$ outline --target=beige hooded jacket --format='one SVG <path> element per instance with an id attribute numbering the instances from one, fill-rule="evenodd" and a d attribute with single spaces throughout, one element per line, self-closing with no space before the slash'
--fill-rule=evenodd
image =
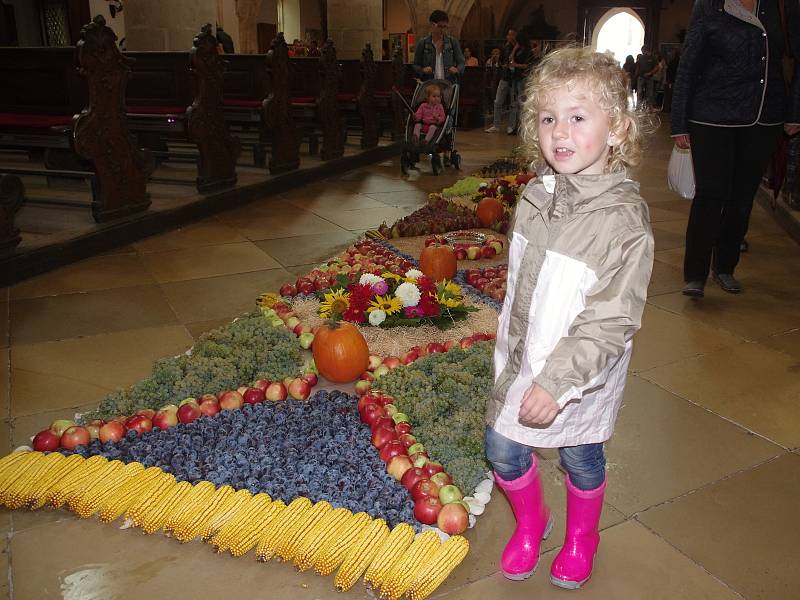
<path id="1" fill-rule="evenodd" d="M 623 393 L 634 333 L 639 329 L 653 263 L 654 247 L 647 206 L 639 195 L 637 183 L 626 179 L 624 171 L 605 175 L 544 175 L 530 182 L 522 194 L 515 213 L 509 252 L 507 294 L 499 319 L 495 352 L 495 385 L 487 409 L 487 423 L 503 436 L 533 447 L 560 447 L 603 442 L 611 436 Z M 536 382 L 550 393 L 562 409 L 549 426 L 530 427 L 520 423 L 518 417 L 523 395 Z"/>

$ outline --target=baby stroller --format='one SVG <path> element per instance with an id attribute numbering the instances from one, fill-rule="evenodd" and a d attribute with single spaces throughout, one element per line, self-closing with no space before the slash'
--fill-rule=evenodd
<path id="1" fill-rule="evenodd" d="M 458 114 L 459 85 L 445 80 L 428 80 L 417 85 L 410 104 L 406 100 L 396 89 L 395 93 L 399 96 L 409 113 L 406 120 L 404 144 L 401 156 L 401 171 L 406 176 L 410 169 L 415 169 L 421 154 L 431 155 L 431 164 L 434 175 L 438 175 L 442 170 L 444 166 L 450 165 L 456 169 L 460 169 L 461 158 L 455 147 L 456 133 L 456 125 Z M 430 142 L 426 142 L 422 136 L 416 144 L 413 138 L 414 120 L 414 115 L 420 104 L 426 100 L 427 90 L 432 85 L 438 85 L 442 93 L 442 103 L 445 110 L 445 122 L 438 128 Z"/>

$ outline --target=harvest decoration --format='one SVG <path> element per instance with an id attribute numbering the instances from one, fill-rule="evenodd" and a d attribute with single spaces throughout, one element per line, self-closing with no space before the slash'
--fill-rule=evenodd
<path id="1" fill-rule="evenodd" d="M 330 381 L 338 383 L 345 383 L 353 381 L 366 369 L 369 363 L 369 352 L 366 341 L 356 327 L 347 322 L 330 321 L 318 329 L 314 339 L 312 351 L 316 366 L 322 376 Z M 338 300 L 334 302 L 341 302 L 344 309 L 344 300 Z"/>
<path id="2" fill-rule="evenodd" d="M 399 326 L 413 326 L 426 323 L 445 329 L 455 322 L 466 318 L 476 308 L 464 305 L 460 287 L 452 281 L 435 282 L 418 270 L 412 269 L 403 275 L 387 272 L 377 275 L 367 273 L 362 275 L 357 283 L 347 283 L 347 279 L 341 279 L 338 285 L 317 294 L 321 301 L 320 316 L 336 320 L 344 320 L 356 324 L 376 326 L 385 328 Z"/>
<path id="3" fill-rule="evenodd" d="M 372 235 L 386 239 L 404 237 L 410 237 L 435 233 L 443 233 L 454 230 L 474 228 L 479 226 L 474 212 L 471 208 L 446 200 L 439 194 L 431 194 L 426 205 L 407 216 L 400 219 L 390 226 L 384 222 Z"/>
<path id="4" fill-rule="evenodd" d="M 493 235 L 488 235 L 475 231 L 458 231 L 429 237 L 425 241 L 426 246 L 434 244 L 446 244 L 452 246 L 458 260 L 478 260 L 484 258 L 492 258 L 503 252 L 504 244 L 502 239 Z"/>

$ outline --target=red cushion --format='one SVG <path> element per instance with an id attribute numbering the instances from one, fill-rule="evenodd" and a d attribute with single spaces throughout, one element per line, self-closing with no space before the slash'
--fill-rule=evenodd
<path id="1" fill-rule="evenodd" d="M 70 125 L 72 121 L 72 115 L 46 115 L 28 114 L 6 113 L 0 113 L 0 126 L 4 126 L 38 128 L 47 128 L 55 126 L 59 126 Z"/>
<path id="2" fill-rule="evenodd" d="M 232 99 L 231 99 L 227 99 L 223 101 L 225 106 L 239 107 L 252 108 L 261 108 L 262 104 L 261 100 Z"/>
<path id="3" fill-rule="evenodd" d="M 291 97 L 291 104 L 312 104 L 316 103 L 316 97 Z"/>
<path id="4" fill-rule="evenodd" d="M 165 106 L 153 105 L 151 106 L 127 106 L 127 113 L 146 114 L 185 114 L 187 106 Z"/>

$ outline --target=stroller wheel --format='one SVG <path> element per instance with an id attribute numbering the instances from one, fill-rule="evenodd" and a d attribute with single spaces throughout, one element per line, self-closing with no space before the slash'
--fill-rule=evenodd
<path id="1" fill-rule="evenodd" d="M 441 159 L 437 153 L 432 156 L 431 163 L 434 176 L 435 175 L 439 175 L 442 169 L 442 164 Z"/>
<path id="2" fill-rule="evenodd" d="M 409 170 L 410 166 L 409 164 L 409 160 L 405 152 L 401 155 L 401 171 L 403 175 L 408 175 Z"/>
<path id="3" fill-rule="evenodd" d="M 454 150 L 450 156 L 450 161 L 452 165 L 456 170 L 460 170 L 461 166 L 461 158 L 458 152 Z"/>

